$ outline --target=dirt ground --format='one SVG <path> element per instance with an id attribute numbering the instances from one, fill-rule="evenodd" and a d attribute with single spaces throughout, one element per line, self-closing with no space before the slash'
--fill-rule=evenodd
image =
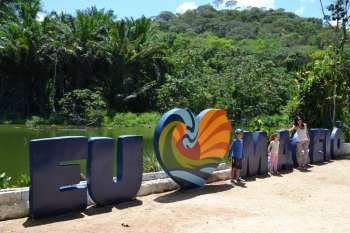
<path id="1" fill-rule="evenodd" d="M 332 232 L 350 232 L 350 158 L 323 165 L 315 165 L 309 169 L 309 172 L 302 172 L 295 170 L 291 173 L 269 178 L 258 178 L 247 181 L 246 187 L 233 186 L 227 181 L 210 184 L 201 189 L 186 191 L 178 191 L 142 197 L 133 202 L 107 207 L 91 207 L 81 214 L 73 214 L 37 221 L 26 218 L 8 221 L 0 222 L 0 232 L 67 232 L 115 232 L 122 233 L 126 232 L 159 233 L 172 232 L 183 233 L 187 232 L 196 233 L 216 232 L 220 233 L 229 232 L 247 232 L 251 233 L 258 232 Z"/>

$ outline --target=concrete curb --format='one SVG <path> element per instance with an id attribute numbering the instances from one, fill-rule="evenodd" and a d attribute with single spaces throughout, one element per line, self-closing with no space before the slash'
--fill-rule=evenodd
<path id="1" fill-rule="evenodd" d="M 29 187 L 24 188 L 8 189 L 0 190 L 0 221 L 9 219 L 13 219 L 25 217 L 29 216 Z M 153 173 L 147 173 L 143 174 L 143 181 L 140 189 L 137 196 L 144 196 L 152 194 L 175 190 L 180 187 L 171 179 L 167 176 L 165 172 L 155 172 Z M 217 169 L 208 180 L 208 183 L 224 180 L 228 180 L 230 177 L 230 170 L 228 165 L 224 164 L 220 164 Z M 350 154 L 350 143 L 344 143 L 344 154 Z M 93 205 L 94 203 L 88 193 L 88 205 Z"/>
<path id="2" fill-rule="evenodd" d="M 20 218 L 29 216 L 29 187 L 23 187 L 25 188 L 4 189 L 0 191 L 0 221 L 4 220 Z M 152 194 L 175 190 L 179 188 L 179 187 L 173 180 L 169 178 L 165 172 L 155 172 L 153 173 L 147 173 L 143 174 L 143 181 L 137 196 L 144 196 Z M 227 168 L 227 164 L 220 164 L 216 172 L 212 176 L 208 182 L 212 182 L 220 180 L 227 176 L 221 174 L 226 172 L 229 176 L 229 170 L 222 170 Z M 88 195 L 87 202 L 88 206 L 95 204 L 91 198 L 89 194 Z"/>
<path id="3" fill-rule="evenodd" d="M 350 143 L 344 143 L 344 145 L 342 153 L 343 154 L 345 155 L 350 154 Z"/>
<path id="4" fill-rule="evenodd" d="M 8 189 L 0 190 L 0 221 L 2 220 L 18 218 L 24 217 L 28 216 L 29 212 L 29 189 L 27 186 L 26 188 Z"/>

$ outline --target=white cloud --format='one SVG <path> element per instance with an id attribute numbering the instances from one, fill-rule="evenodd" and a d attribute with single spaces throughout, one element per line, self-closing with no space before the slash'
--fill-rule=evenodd
<path id="1" fill-rule="evenodd" d="M 177 7 L 176 12 L 179 13 L 183 14 L 184 13 L 189 10 L 193 10 L 197 8 L 197 5 L 193 2 L 185 2 L 181 4 Z"/>
<path id="2" fill-rule="evenodd" d="M 269 9 L 271 8 L 275 8 L 275 0 L 236 0 L 236 7 L 243 8 L 252 7 L 265 8 Z M 229 0 L 224 0 L 224 2 L 219 8 L 219 9 L 223 9 L 225 5 L 225 3 Z"/>
<path id="3" fill-rule="evenodd" d="M 303 6 L 302 6 L 294 12 L 296 14 L 302 16 L 303 15 L 305 11 L 305 7 Z"/>
<path id="4" fill-rule="evenodd" d="M 268 9 L 276 7 L 275 6 L 275 1 L 273 0 L 237 0 L 237 3 L 238 7 L 251 7 L 266 8 Z"/>
<path id="5" fill-rule="evenodd" d="M 336 20 L 332 20 L 329 22 L 331 26 L 336 27 L 337 25 L 337 21 Z"/>
<path id="6" fill-rule="evenodd" d="M 313 3 L 316 1 L 314 0 L 300 0 L 300 2 L 305 3 Z"/>
<path id="7" fill-rule="evenodd" d="M 40 22 L 44 21 L 44 19 L 46 15 L 44 13 L 40 12 L 37 14 L 37 15 L 36 19 Z"/>

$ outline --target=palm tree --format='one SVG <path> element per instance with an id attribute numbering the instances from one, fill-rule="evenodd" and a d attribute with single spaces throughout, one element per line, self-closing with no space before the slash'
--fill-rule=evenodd
<path id="1" fill-rule="evenodd" d="M 116 22 L 113 26 L 109 40 L 106 44 L 106 49 L 113 64 L 113 74 L 107 82 L 108 97 L 111 101 L 111 107 L 123 110 L 123 106 L 128 106 L 128 110 L 141 111 L 147 108 L 154 106 L 155 89 L 161 85 L 164 81 L 165 75 L 169 70 L 170 64 L 166 57 L 166 48 L 153 42 L 155 35 L 151 27 L 151 20 L 144 17 L 136 20 L 132 19 L 127 19 Z"/>
<path id="2" fill-rule="evenodd" d="M 0 27 L 0 111 L 20 113 L 24 117 L 34 114 L 45 115 L 54 114 L 58 111 L 56 107 L 58 102 L 66 92 L 70 92 L 76 89 L 102 90 L 111 111 L 128 110 L 141 111 L 155 107 L 156 89 L 165 81 L 165 75 L 171 67 L 170 63 L 166 57 L 167 51 L 165 47 L 156 43 L 155 34 L 151 26 L 151 20 L 144 17 L 136 20 L 132 19 L 117 20 L 111 11 L 98 10 L 94 7 L 83 11 L 78 11 L 75 17 L 67 14 L 53 12 L 47 16 L 40 23 L 36 18 L 40 8 L 40 0 L 22 1 L 18 0 L 13 7 L 13 19 L 7 18 Z"/>
<path id="3" fill-rule="evenodd" d="M 40 10 L 40 0 L 31 0 L 29 1 L 16 1 L 15 12 L 16 20 L 8 20 L 1 25 L 0 30 L 0 35 L 1 39 L 0 44 L 0 69 L 4 75 L 8 85 L 2 86 L 2 90 L 0 97 L 5 96 L 7 98 L 1 98 L 2 102 L 0 111 L 12 111 L 27 115 L 31 113 L 45 113 L 45 96 L 40 94 L 40 90 L 45 86 L 45 82 L 40 71 L 37 53 L 39 46 L 40 48 L 42 33 L 40 24 L 36 19 L 37 14 Z"/>

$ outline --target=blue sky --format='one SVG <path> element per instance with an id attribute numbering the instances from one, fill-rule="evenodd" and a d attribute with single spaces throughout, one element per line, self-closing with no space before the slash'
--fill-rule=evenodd
<path id="1" fill-rule="evenodd" d="M 53 11 L 61 12 L 62 11 L 73 14 L 77 9 L 84 9 L 91 6 L 96 6 L 99 8 L 112 9 L 118 18 L 125 17 L 132 17 L 137 18 L 143 15 L 148 17 L 155 16 L 162 11 L 169 11 L 181 13 L 188 9 L 192 9 L 198 6 L 212 3 L 214 0 L 42 0 L 42 5 L 43 11 L 47 13 Z M 239 6 L 242 8 L 249 6 L 265 7 L 277 9 L 278 8 L 283 8 L 289 11 L 305 17 L 322 17 L 322 13 L 320 7 L 319 0 L 237 0 Z M 323 0 L 326 6 L 332 0 Z"/>

